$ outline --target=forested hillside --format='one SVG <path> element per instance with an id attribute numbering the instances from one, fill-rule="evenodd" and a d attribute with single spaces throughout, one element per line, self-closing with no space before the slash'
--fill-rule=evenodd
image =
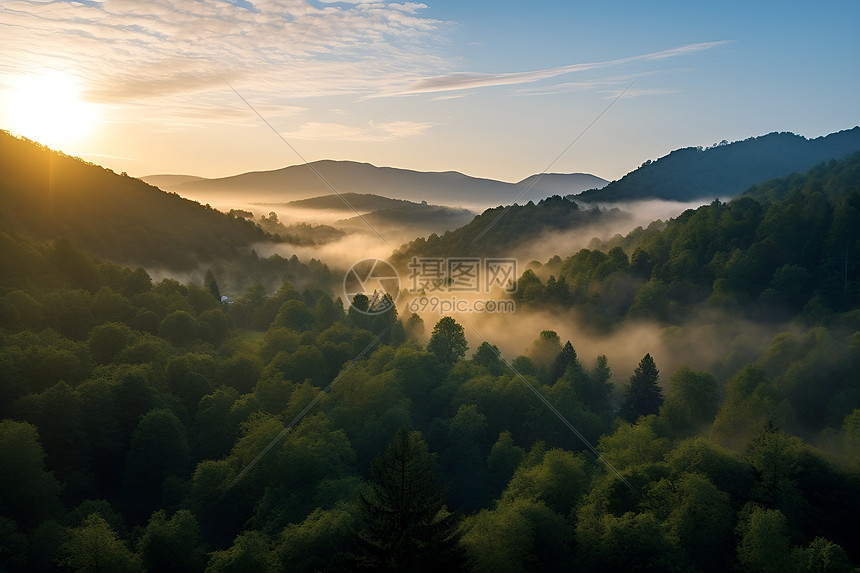
<path id="1" fill-rule="evenodd" d="M 692 147 L 679 149 L 654 161 L 649 160 L 639 168 L 600 189 L 588 190 L 575 196 L 576 200 L 594 202 L 618 202 L 654 198 L 681 201 L 734 197 L 753 185 L 763 181 L 805 171 L 822 161 L 837 160 L 860 150 L 860 126 L 811 140 L 791 133 L 773 133 L 732 143 L 723 142 L 707 149 Z"/>
<path id="2" fill-rule="evenodd" d="M 830 442 L 826 452 L 808 446 L 784 420 L 805 417 L 817 394 L 805 382 L 835 356 L 845 371 L 860 368 L 860 343 L 819 336 L 779 336 L 763 356 L 727 381 L 684 367 L 667 373 L 647 354 L 633 372 L 616 372 L 605 356 L 582 356 L 553 331 L 534 332 L 519 356 L 502 359 L 490 343 L 468 349 L 461 325 L 449 317 L 425 326 L 419 316 L 363 315 L 322 290 L 284 285 L 271 295 L 261 286 L 249 288 L 230 305 L 220 304 L 214 275 L 202 287 L 166 279 L 155 284 L 145 272 L 101 263 L 63 239 L 47 244 L 7 233 L 2 249 L 24 263 L 15 274 L 1 274 L 0 368 L 3 372 L 0 432 L 0 569 L 36 571 L 253 571 L 388 570 L 437 571 L 658 570 L 689 571 L 762 570 L 775 564 L 788 571 L 843 571 L 860 560 L 852 531 L 860 497 L 860 408 L 816 421 Z M 839 393 L 822 392 L 827 414 L 860 406 L 848 386 Z M 593 451 L 564 423 L 565 419 L 597 448 Z"/>
<path id="3" fill-rule="evenodd" d="M 128 264 L 188 271 L 201 263 L 209 263 L 247 253 L 253 244 L 265 239 L 264 233 L 250 222 L 223 214 L 215 210 L 162 191 L 143 182 L 53 151 L 36 143 L 16 138 L 0 130 L 0 220 L 4 229 L 33 235 L 44 240 L 63 237 L 106 259 Z"/>
<path id="4" fill-rule="evenodd" d="M 564 259 L 555 256 L 538 270 L 542 280 L 531 269 L 522 276 L 517 296 L 525 302 L 573 305 L 587 310 L 586 315 L 610 323 L 626 316 L 652 318 L 679 323 L 703 306 L 748 314 L 763 320 L 778 320 L 801 315 L 810 325 L 842 320 L 856 326 L 857 316 L 850 312 L 860 307 L 860 153 L 843 160 L 817 166 L 804 174 L 764 183 L 729 203 L 716 202 L 684 213 L 663 228 L 637 229 L 624 238 L 619 237 L 597 250 L 584 249 Z"/>
<path id="5" fill-rule="evenodd" d="M 521 246 L 538 239 L 546 232 L 580 230 L 586 233 L 597 226 L 624 220 L 628 217 L 618 209 L 606 210 L 584 208 L 572 201 L 558 196 L 551 196 L 536 204 L 530 201 L 524 205 L 501 206 L 484 211 L 468 224 L 439 236 L 434 234 L 427 238 L 419 238 L 401 247 L 393 256 L 395 261 L 405 260 L 413 256 L 509 256 Z"/>

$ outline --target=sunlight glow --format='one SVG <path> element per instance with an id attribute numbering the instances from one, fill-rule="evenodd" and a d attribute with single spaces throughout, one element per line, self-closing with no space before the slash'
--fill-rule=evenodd
<path id="1" fill-rule="evenodd" d="M 76 142 L 91 131 L 97 123 L 97 105 L 80 100 L 80 89 L 78 83 L 74 77 L 58 72 L 47 72 L 42 74 L 22 77 L 17 81 L 7 98 L 6 105 L 10 131 L 52 147 L 66 145 Z"/>

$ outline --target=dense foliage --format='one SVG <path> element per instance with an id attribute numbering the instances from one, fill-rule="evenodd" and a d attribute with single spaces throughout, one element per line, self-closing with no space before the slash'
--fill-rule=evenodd
<path id="1" fill-rule="evenodd" d="M 219 303 L 215 272 L 206 286 L 152 280 L 145 272 L 96 262 L 65 241 L 46 245 L 7 234 L 4 253 L 14 244 L 32 260 L 14 275 L 4 275 L 0 363 L 3 374 L 0 432 L 0 561 L 4 570 L 241 571 L 436 568 L 499 571 L 586 569 L 757 570 L 776 562 L 791 570 L 843 570 L 857 557 L 850 533 L 859 498 L 860 410 L 850 412 L 830 431 L 838 452 L 824 455 L 767 422 L 778 410 L 809 403 L 809 392 L 783 393 L 779 377 L 801 377 L 831 342 L 779 338 L 762 360 L 729 380 L 724 399 L 711 375 L 684 368 L 666 376 L 647 355 L 634 374 L 617 373 L 615 390 L 605 355 L 583 364 L 572 345 L 547 330 L 509 368 L 489 343 L 466 355 L 461 326 L 449 318 L 436 324 L 427 351 L 407 333 L 419 331 L 415 316 L 403 328 L 397 319 L 345 312 L 339 302 L 323 291 L 284 284 L 272 295 L 252 286 L 229 306 Z M 657 375 L 666 399 L 621 421 L 615 405 L 636 398 L 639 384 L 656 390 Z M 597 447 L 602 462 L 528 389 L 530 385 Z M 860 367 L 860 346 L 854 341 L 844 360 Z M 778 357 L 787 352 L 798 358 L 788 369 Z"/>
<path id="2" fill-rule="evenodd" d="M 860 153 L 839 162 L 819 165 L 802 176 L 793 176 L 754 187 L 749 193 L 728 203 L 717 202 L 685 212 L 662 228 L 634 231 L 625 239 L 620 238 L 609 251 L 583 249 L 565 259 L 556 256 L 535 271 L 526 271 L 521 278 L 517 297 L 527 303 L 576 305 L 597 321 L 611 324 L 625 316 L 654 318 L 677 323 L 704 307 L 742 313 L 764 320 L 779 320 L 800 315 L 813 324 L 843 320 L 856 327 L 858 314 L 843 314 L 860 307 Z"/>

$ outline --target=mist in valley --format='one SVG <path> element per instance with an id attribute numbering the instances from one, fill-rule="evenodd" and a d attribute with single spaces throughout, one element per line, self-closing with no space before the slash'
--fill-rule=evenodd
<path id="1" fill-rule="evenodd" d="M 587 325 L 575 308 L 537 310 L 520 305 L 513 313 L 497 314 L 485 312 L 456 313 L 426 310 L 418 313 L 426 323 L 425 344 L 433 326 L 443 315 L 451 316 L 464 325 L 472 353 L 484 341 L 497 346 L 508 361 L 524 353 L 543 330 L 556 331 L 563 342 L 570 340 L 584 365 L 590 367 L 598 355 L 606 355 L 613 372 L 613 380 L 619 393 L 646 352 L 653 356 L 661 372 L 661 383 L 667 385 L 671 374 L 681 365 L 718 374 L 724 380 L 766 348 L 774 336 L 788 327 L 782 324 L 762 324 L 713 311 L 698 313 L 681 325 L 669 326 L 650 321 L 629 319 L 617 325 L 610 332 Z M 621 215 L 608 224 L 598 224 L 563 232 L 547 232 L 538 239 L 517 247 L 510 255 L 518 261 L 518 274 L 522 274 L 531 260 L 543 262 L 558 254 L 563 259 L 579 250 L 630 232 L 638 227 L 647 227 L 655 221 L 665 221 L 704 204 L 700 201 L 683 202 L 656 200 L 644 200 L 624 203 L 596 204 L 581 203 L 581 207 L 620 211 Z M 322 244 L 300 245 L 268 242 L 255 245 L 256 252 L 264 258 L 275 254 L 287 258 L 296 256 L 303 261 L 315 259 L 325 263 L 338 276 L 359 260 L 370 258 L 387 259 L 395 242 L 406 238 L 406 228 L 393 233 L 383 228 L 378 229 L 389 245 L 369 229 L 348 231 L 343 237 Z M 344 211 L 296 210 L 277 211 L 282 223 L 330 224 L 343 216 Z M 507 295 L 499 291 L 484 296 L 467 293 L 454 293 L 458 300 L 472 302 L 489 298 L 501 299 Z M 417 297 L 407 294 L 398 300 L 399 315 L 404 319 L 412 315 L 406 304 Z M 408 289 L 408 268 L 400 267 L 401 289 Z M 339 283 L 334 295 L 343 297 Z M 451 294 L 435 293 L 443 299 Z"/>
<path id="2" fill-rule="evenodd" d="M 619 389 L 645 354 L 652 353 L 661 371 L 663 383 L 667 383 L 670 375 L 680 364 L 711 372 L 715 367 L 722 373 L 729 374 L 763 349 L 782 326 L 765 326 L 726 315 L 695 316 L 682 326 L 668 326 L 641 320 L 625 320 L 609 333 L 587 325 L 575 308 L 560 308 L 552 311 L 531 309 L 520 305 L 513 314 L 496 314 L 484 312 L 465 313 L 430 311 L 418 312 L 426 324 L 425 343 L 434 324 L 445 314 L 464 324 L 472 353 L 484 340 L 498 347 L 508 360 L 523 354 L 543 330 L 556 331 L 563 342 L 570 340 L 585 365 L 590 366 L 598 355 L 606 355 L 613 370 L 613 380 Z M 345 210 L 303 209 L 273 204 L 262 205 L 229 203 L 230 210 L 241 209 L 253 214 L 255 222 L 272 234 L 288 231 L 308 232 L 304 240 L 284 242 L 267 241 L 253 245 L 253 249 L 261 259 L 275 255 L 287 259 L 297 257 L 300 262 L 320 261 L 331 270 L 334 295 L 344 298 L 340 278 L 356 262 L 369 258 L 387 260 L 395 247 L 414 238 L 406 228 L 377 228 L 382 238 L 370 228 L 339 230 L 341 234 L 329 233 L 324 240 L 314 240 L 314 229 L 338 229 L 331 225 L 354 212 Z M 518 275 L 525 271 L 530 261 L 545 262 L 556 254 L 564 259 L 579 250 L 630 232 L 638 227 L 647 227 L 654 221 L 666 221 L 700 205 L 701 201 L 682 202 L 657 200 L 646 200 L 622 203 L 600 204 L 580 203 L 583 209 L 616 210 L 620 215 L 607 224 L 595 224 L 568 231 L 544 233 L 537 239 L 518 246 L 509 256 L 518 260 Z M 186 273 L 176 273 L 161 269 L 148 269 L 154 280 L 165 278 L 202 284 L 207 269 L 202 267 Z M 246 277 L 230 276 L 229 267 L 222 271 L 223 290 L 234 297 L 253 284 Z M 507 296 L 499 290 L 487 296 L 456 292 L 457 300 L 470 302 L 492 298 L 499 300 Z M 397 302 L 401 319 L 412 315 L 407 306 L 416 296 L 404 294 Z M 398 267 L 402 289 L 409 289 L 408 268 Z M 277 280 L 267 280 L 265 286 L 271 294 L 280 286 Z M 545 278 L 550 273 L 539 268 L 535 271 Z M 298 282 L 295 288 L 304 288 L 310 284 Z M 447 293 L 437 293 L 440 299 Z"/>

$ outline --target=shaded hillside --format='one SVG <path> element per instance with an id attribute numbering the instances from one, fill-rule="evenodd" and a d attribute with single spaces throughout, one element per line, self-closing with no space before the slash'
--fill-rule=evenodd
<path id="1" fill-rule="evenodd" d="M 751 186 L 767 180 L 805 171 L 820 162 L 841 158 L 860 149 L 860 127 L 847 130 L 810 140 L 791 133 L 774 133 L 729 144 L 725 143 L 706 149 L 694 147 L 679 149 L 655 161 L 649 161 L 631 173 L 599 190 L 587 190 L 576 196 L 576 200 L 595 202 L 613 202 L 652 198 L 682 201 L 734 197 Z"/>
<path id="2" fill-rule="evenodd" d="M 332 194 L 332 188 L 341 194 L 373 194 L 398 199 L 449 205 L 479 205 L 508 204 L 514 202 L 528 185 L 529 180 L 513 183 L 472 177 L 456 172 L 424 172 L 386 167 L 377 167 L 370 164 L 347 161 L 322 160 L 306 165 L 296 165 L 270 171 L 251 172 L 223 178 L 196 180 L 175 184 L 164 176 L 147 177 L 143 180 L 159 181 L 182 196 L 208 201 L 239 199 L 246 201 L 287 202 Z M 556 194 L 571 194 L 606 183 L 593 175 L 575 174 L 550 174 L 541 178 L 529 191 L 524 200 L 537 200 Z M 323 176 L 331 187 L 322 182 L 317 173 Z"/>
<path id="3" fill-rule="evenodd" d="M 616 209 L 609 211 L 594 209 L 584 209 L 571 200 L 556 196 L 542 200 L 536 204 L 532 202 L 523 205 L 501 206 L 487 210 L 464 226 L 439 236 L 433 235 L 426 239 L 420 238 L 400 248 L 394 256 L 395 260 L 405 260 L 413 256 L 513 256 L 513 252 L 527 243 L 539 239 L 543 233 L 550 231 L 565 231 L 613 221 L 626 216 Z"/>
<path id="4" fill-rule="evenodd" d="M 252 222 L 226 215 L 215 210 L 158 189 L 146 183 L 53 151 L 36 143 L 16 138 L 2 131 L 0 139 L 0 219 L 4 228 L 45 240 L 64 237 L 100 257 L 119 262 L 176 269 L 191 268 L 201 262 L 230 257 L 266 237 Z"/>

